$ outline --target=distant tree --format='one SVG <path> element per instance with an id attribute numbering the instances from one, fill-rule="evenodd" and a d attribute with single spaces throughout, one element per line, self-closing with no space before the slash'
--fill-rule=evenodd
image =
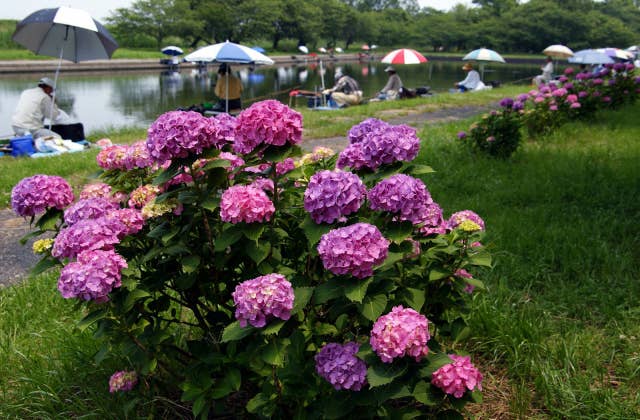
<path id="1" fill-rule="evenodd" d="M 597 11 L 592 11 L 586 17 L 589 30 L 587 35 L 591 45 L 596 47 L 619 46 L 624 46 L 633 44 L 637 42 L 637 33 L 635 33 L 619 19 L 604 14 Z"/>
<path id="2" fill-rule="evenodd" d="M 501 16 L 506 12 L 516 7 L 518 4 L 517 0 L 472 0 L 472 3 L 480 6 L 483 10 L 487 11 L 492 15 L 497 16 Z"/>

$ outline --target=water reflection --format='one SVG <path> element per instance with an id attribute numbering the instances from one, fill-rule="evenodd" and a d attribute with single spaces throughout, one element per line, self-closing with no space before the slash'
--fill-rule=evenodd
<path id="1" fill-rule="evenodd" d="M 147 126 L 161 114 L 169 110 L 207 102 L 214 102 L 213 85 L 216 80 L 216 69 L 209 71 L 184 69 L 180 72 L 156 73 L 127 72 L 103 74 L 64 74 L 60 76 L 57 94 L 61 107 L 84 124 L 86 132 L 107 128 L 133 125 Z M 386 65 L 375 61 L 355 62 L 339 62 L 332 60 L 319 62 L 314 60 L 285 66 L 251 68 L 247 66 L 235 66 L 231 68 L 243 83 L 243 103 L 246 107 L 255 99 L 276 98 L 287 104 L 289 90 L 296 89 L 319 91 L 334 84 L 334 73 L 339 70 L 357 79 L 363 90 L 365 98 L 373 97 L 388 80 L 383 70 Z M 465 75 L 460 62 L 431 61 L 427 64 L 395 66 L 406 87 L 430 86 L 434 92 L 446 92 L 455 82 L 463 79 Z M 37 80 L 44 75 L 13 75 L 0 77 L 0 135 L 11 134 L 10 119 L 21 91 L 34 86 Z M 504 83 L 519 80 L 529 81 L 531 76 L 539 73 L 539 65 L 492 65 L 485 66 L 485 81 L 499 80 Z"/>

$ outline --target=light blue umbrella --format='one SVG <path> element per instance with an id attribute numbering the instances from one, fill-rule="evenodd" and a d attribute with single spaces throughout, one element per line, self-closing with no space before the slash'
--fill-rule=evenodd
<path id="1" fill-rule="evenodd" d="M 262 54 L 265 54 L 266 52 L 266 51 L 263 47 L 257 46 L 252 46 L 251 48 L 256 51 Z"/>
<path id="2" fill-rule="evenodd" d="M 506 63 L 503 57 L 498 53 L 496 51 L 484 48 L 480 48 L 472 51 L 462 58 L 465 61 L 470 61 L 472 60 L 477 61 L 485 61 Z"/>
<path id="3" fill-rule="evenodd" d="M 614 63 L 614 60 L 606 54 L 592 49 L 586 49 L 575 52 L 573 56 L 568 59 L 569 63 L 584 64 L 603 64 Z"/>

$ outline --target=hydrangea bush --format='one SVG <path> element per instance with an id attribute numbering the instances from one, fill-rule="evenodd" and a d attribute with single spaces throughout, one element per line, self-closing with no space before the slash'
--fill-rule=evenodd
<path id="1" fill-rule="evenodd" d="M 13 189 L 12 206 L 20 216 L 39 216 L 34 235 L 53 232 L 54 240 L 41 240 L 35 249 L 43 258 L 36 271 L 56 265 L 61 268 L 58 286 L 62 297 L 77 300 L 87 313 L 79 328 L 93 328 L 103 347 L 95 359 L 105 359 L 117 348 L 132 364 L 110 378 L 110 392 L 129 391 L 140 381 L 133 393 L 181 392 L 181 400 L 192 405 L 194 417 L 332 418 L 350 416 L 369 418 L 395 415 L 409 418 L 456 414 L 469 401 L 479 401 L 481 374 L 450 354 L 468 332 L 465 321 L 470 294 L 484 287 L 476 276 L 492 262 L 481 240 L 486 225 L 479 215 L 466 209 L 447 218 L 428 190 L 429 167 L 412 163 L 421 145 L 414 129 L 369 119 L 349 130 L 351 145 L 337 156 L 325 148 L 303 155 L 298 145 L 302 138 L 302 115 L 275 101 L 257 102 L 234 119 L 228 115 L 207 119 L 189 112 L 173 111 L 163 115 L 149 128 L 147 141 L 129 146 L 106 145 L 98 157 L 102 182 L 84 187 L 77 203 L 65 180 L 41 175 L 24 180 Z"/>
<path id="2" fill-rule="evenodd" d="M 493 156 L 506 158 L 516 151 L 522 136 L 521 128 L 525 128 L 529 137 L 534 138 L 548 134 L 567 121 L 590 118 L 599 109 L 615 109 L 625 104 L 635 102 L 640 95 L 640 80 L 632 63 L 615 63 L 605 65 L 604 69 L 598 73 L 586 72 L 577 72 L 571 67 L 565 69 L 564 74 L 555 80 L 520 95 L 516 98 L 505 98 L 500 101 L 500 110 L 493 111 L 471 126 L 468 132 L 463 131 L 458 133 L 458 138 L 465 144 Z"/>

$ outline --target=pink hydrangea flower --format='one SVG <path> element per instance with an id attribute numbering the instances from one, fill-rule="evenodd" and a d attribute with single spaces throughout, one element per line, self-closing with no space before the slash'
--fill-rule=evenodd
<path id="1" fill-rule="evenodd" d="M 86 199 L 80 200 L 69 207 L 64 211 L 64 220 L 67 225 L 70 226 L 81 220 L 94 219 L 98 218 L 110 212 L 119 208 L 119 204 L 105 198 L 90 198 Z"/>
<path id="2" fill-rule="evenodd" d="M 241 326 L 245 327 L 248 323 L 255 327 L 264 327 L 269 317 L 274 317 L 284 320 L 288 320 L 294 303 L 294 293 L 291 283 L 282 275 L 273 273 L 242 282 L 242 283 L 236 286 L 235 290 L 232 294 L 236 308 L 235 312 L 235 316 Z"/>
<path id="3" fill-rule="evenodd" d="M 413 357 L 417 362 L 428 353 L 427 343 L 430 338 L 427 318 L 410 308 L 405 308 L 401 305 L 392 308 L 391 312 L 378 318 L 374 324 L 370 338 L 370 343 L 373 349 L 384 363 L 391 363 L 394 359 L 406 356 Z"/>
<path id="4" fill-rule="evenodd" d="M 136 371 L 118 371 L 111 376 L 109 380 L 109 389 L 110 393 L 112 393 L 120 391 L 124 392 L 132 390 L 138 382 L 138 377 Z"/>
<path id="5" fill-rule="evenodd" d="M 453 363 L 448 364 L 441 367 L 433 373 L 431 382 L 435 386 L 441 389 L 447 394 L 452 395 L 456 398 L 461 398 L 467 390 L 473 391 L 475 389 L 482 390 L 482 383 L 483 376 L 480 372 L 470 361 L 470 357 L 452 354 L 448 356 L 453 360 Z"/>
<path id="6" fill-rule="evenodd" d="M 55 208 L 61 210 L 73 202 L 74 198 L 73 190 L 64 178 L 57 176 L 37 175 L 22 179 L 12 190 L 11 197 L 11 205 L 15 213 L 24 217 L 33 216 L 44 213 L 49 208 Z"/>
<path id="7" fill-rule="evenodd" d="M 219 159 L 224 159 L 230 161 L 230 166 L 226 170 L 231 171 L 245 164 L 245 161 L 239 156 L 232 153 L 226 152 L 221 152 L 219 156 Z"/>
<path id="8" fill-rule="evenodd" d="M 79 197 L 80 199 L 97 198 L 106 198 L 112 200 L 111 194 L 112 190 L 111 186 L 105 183 L 93 183 L 85 185 L 80 193 Z"/>
<path id="9" fill-rule="evenodd" d="M 463 269 L 458 269 L 454 274 L 454 276 L 465 279 L 473 279 L 473 277 L 467 270 Z M 474 286 L 470 284 L 466 284 L 464 289 L 464 293 L 465 292 L 470 294 L 474 292 L 475 286 Z"/>
<path id="10" fill-rule="evenodd" d="M 262 144 L 281 146 L 288 144 L 298 144 L 302 139 L 302 115 L 277 100 L 267 100 L 255 103 L 241 112 L 237 118 L 237 123 L 235 133 L 234 151 L 238 153 L 249 153 Z"/>
<path id="11" fill-rule="evenodd" d="M 250 186 L 263 190 L 263 191 L 274 192 L 274 183 L 272 179 L 259 177 L 252 181 L 249 185 Z"/>
<path id="12" fill-rule="evenodd" d="M 348 390 L 359 391 L 366 383 L 367 366 L 363 360 L 359 359 L 356 355 L 359 350 L 359 345 L 355 342 L 350 342 L 343 345 L 338 343 L 328 343 L 316 354 L 315 359 L 316 372 L 333 386 L 337 390 Z"/>
<path id="13" fill-rule="evenodd" d="M 275 211 L 275 207 L 269 198 L 263 190 L 253 187 L 252 186 L 231 186 L 222 194 L 220 208 L 221 219 L 226 222 L 235 223 L 243 222 L 247 223 L 262 222 L 270 220 Z"/>
<path id="14" fill-rule="evenodd" d="M 452 214 L 447 222 L 447 229 L 451 230 L 455 229 L 459 224 L 466 220 L 469 220 L 477 224 L 481 229 L 481 230 L 485 230 L 485 224 L 483 220 L 479 215 L 474 212 L 470 210 L 464 210 Z"/>
<path id="15" fill-rule="evenodd" d="M 190 111 L 169 111 L 158 118 L 149 128 L 146 146 L 150 156 L 157 162 L 161 163 L 177 157 L 186 157 L 190 154 L 200 154 L 203 150 L 213 147 L 220 148 L 226 144 L 227 128 L 219 119 L 207 118 L 196 112 Z"/>
<path id="16" fill-rule="evenodd" d="M 447 222 L 443 218 L 443 213 L 441 208 L 438 203 L 433 202 L 428 205 L 426 211 L 422 220 L 420 220 L 421 227 L 419 228 L 419 232 L 425 236 L 436 234 L 442 234 L 446 233 L 447 229 Z"/>
<path id="17" fill-rule="evenodd" d="M 124 164 L 128 148 L 125 146 L 115 145 L 111 145 L 106 147 L 99 152 L 96 158 L 97 163 L 100 167 L 108 170 L 121 169 L 126 169 Z"/>
<path id="18" fill-rule="evenodd" d="M 317 223 L 332 223 L 344 216 L 357 212 L 364 201 L 366 194 L 366 187 L 357 175 L 349 172 L 324 170 L 316 173 L 311 177 L 304 194 L 304 207 L 306 211 L 310 213 L 312 219 Z"/>
<path id="19" fill-rule="evenodd" d="M 58 283 L 58 289 L 64 298 L 76 298 L 84 300 L 93 300 L 99 302 L 103 302 L 108 300 L 108 295 L 113 289 L 121 286 L 121 273 L 122 269 L 127 267 L 127 264 L 123 257 L 117 254 L 112 250 L 93 250 L 80 253 L 76 262 L 72 262 L 66 265 L 61 271 Z"/>
<path id="20" fill-rule="evenodd" d="M 97 140 L 96 145 L 100 148 L 102 149 L 113 145 L 112 141 L 108 138 L 104 138 Z"/>
<path id="21" fill-rule="evenodd" d="M 341 275 L 348 274 L 358 278 L 365 278 L 373 275 L 373 267 L 383 263 L 387 256 L 390 242 L 384 238 L 376 226 L 365 223 L 357 223 L 345 227 L 332 230 L 322 236 L 317 248 L 319 254 L 325 268 L 335 274 Z"/>
<path id="22" fill-rule="evenodd" d="M 136 209 L 127 208 L 123 209 L 116 209 L 106 214 L 106 219 L 120 223 L 118 237 L 121 239 L 128 235 L 134 234 L 140 231 L 144 226 L 145 220 L 140 211 Z"/>
<path id="23" fill-rule="evenodd" d="M 134 143 L 127 147 L 125 155 L 123 159 L 123 163 L 124 169 L 129 170 L 137 168 L 144 168 L 151 167 L 154 163 L 146 147 L 146 141 L 139 141 Z"/>
<path id="24" fill-rule="evenodd" d="M 430 194 L 422 180 L 403 174 L 395 174 L 383 180 L 377 184 L 369 191 L 368 196 L 371 210 L 385 211 L 397 214 L 399 220 L 404 221 L 410 221 L 415 224 L 419 223 L 426 219 L 429 206 L 433 201 Z"/>
<path id="25" fill-rule="evenodd" d="M 295 163 L 293 159 L 294 158 L 287 158 L 281 162 L 277 162 L 276 165 L 276 174 L 279 176 L 283 175 L 295 169 Z"/>
<path id="26" fill-rule="evenodd" d="M 118 221 L 103 217 L 94 219 L 81 220 L 74 224 L 61 230 L 56 237 L 52 251 L 52 255 L 57 258 L 74 258 L 81 253 L 85 251 L 96 250 L 112 250 L 115 244 L 119 243 L 122 230 L 122 224 Z"/>

